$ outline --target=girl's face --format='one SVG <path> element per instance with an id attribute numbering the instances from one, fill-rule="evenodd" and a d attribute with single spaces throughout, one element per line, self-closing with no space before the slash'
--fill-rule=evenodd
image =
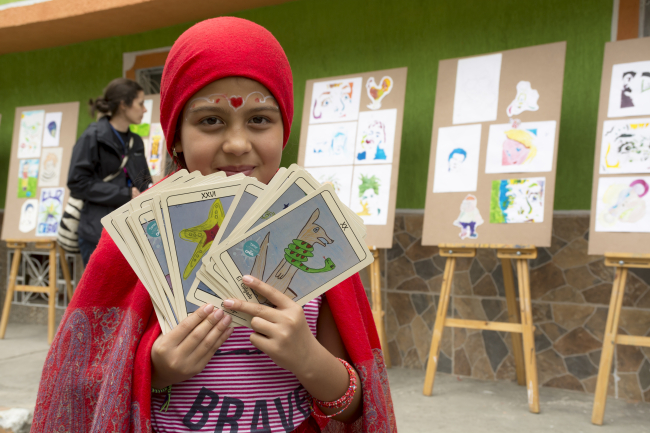
<path id="1" fill-rule="evenodd" d="M 283 125 L 280 108 L 269 90 L 257 81 L 241 77 L 227 77 L 211 83 L 192 96 L 185 106 L 182 114 L 180 134 L 174 148 L 178 152 L 182 152 L 189 172 L 199 170 L 204 176 L 222 170 L 229 176 L 240 173 L 257 178 L 260 182 L 268 183 L 276 172 L 280 164 L 283 141 Z"/>

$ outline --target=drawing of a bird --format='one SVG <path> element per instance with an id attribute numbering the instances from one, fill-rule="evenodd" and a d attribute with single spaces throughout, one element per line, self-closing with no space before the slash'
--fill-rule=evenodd
<path id="1" fill-rule="evenodd" d="M 368 108 L 375 109 L 381 108 L 381 101 L 392 89 L 393 85 L 393 81 L 391 77 L 385 76 L 380 81 L 380 86 L 377 86 L 373 76 L 369 78 L 366 84 L 367 93 L 369 98 L 371 99 L 372 103 L 368 105 Z"/>

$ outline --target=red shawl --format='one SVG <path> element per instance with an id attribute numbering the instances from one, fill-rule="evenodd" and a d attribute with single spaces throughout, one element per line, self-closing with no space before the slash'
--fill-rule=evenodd
<path id="1" fill-rule="evenodd" d="M 43 370 L 31 432 L 151 432 L 151 363 L 150 356 L 152 345 L 161 332 L 148 293 L 108 234 L 104 231 L 98 246 L 87 267 L 72 300 L 60 325 Z M 363 392 L 363 416 L 356 423 L 344 425 L 333 420 L 328 424 L 312 416 L 296 430 L 303 432 L 317 432 L 315 419 L 325 431 L 395 432 L 396 427 L 387 376 L 379 341 L 366 294 L 357 274 L 327 292 L 326 296 L 345 346 L 361 379 Z"/>

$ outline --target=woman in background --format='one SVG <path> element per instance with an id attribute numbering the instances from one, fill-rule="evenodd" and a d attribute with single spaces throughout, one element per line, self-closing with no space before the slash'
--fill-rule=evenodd
<path id="1" fill-rule="evenodd" d="M 101 219 L 148 188 L 152 182 L 144 152 L 144 145 L 141 137 L 129 130 L 130 125 L 140 123 L 146 110 L 144 103 L 144 91 L 140 85 L 129 79 L 119 78 L 110 82 L 104 91 L 104 95 L 94 100 L 90 99 L 90 111 L 93 118 L 97 112 L 105 114 L 99 120 L 88 126 L 74 147 L 67 184 L 72 196 L 85 202 L 81 212 L 78 231 L 80 251 L 85 267 L 88 262 L 100 239 L 102 230 Z"/>

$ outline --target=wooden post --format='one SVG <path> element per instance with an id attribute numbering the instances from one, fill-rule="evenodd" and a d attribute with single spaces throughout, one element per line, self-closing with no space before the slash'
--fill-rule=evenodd
<path id="1" fill-rule="evenodd" d="M 613 284 L 602 348 L 591 420 L 593 424 L 602 425 L 604 417 L 610 373 L 612 365 L 615 345 L 621 344 L 650 347 L 650 337 L 623 335 L 618 335 L 618 327 L 625 290 L 628 268 L 650 268 L 650 254 L 605 254 L 605 264 L 617 268 Z"/>
<path id="2" fill-rule="evenodd" d="M 371 284 L 371 305 L 373 317 L 380 341 L 385 363 L 387 368 L 391 368 L 391 362 L 388 348 L 387 339 L 384 322 L 384 312 L 382 304 L 381 283 L 381 273 L 379 259 L 379 253 L 378 249 L 374 247 L 370 247 L 374 258 L 374 260 L 369 269 Z"/>
<path id="3" fill-rule="evenodd" d="M 65 255 L 65 251 L 57 243 L 56 247 L 59 254 L 59 259 L 61 266 L 63 275 L 66 283 L 66 287 L 68 296 L 68 302 L 72 301 L 73 294 L 73 290 L 71 282 L 71 277 L 70 272 L 67 261 Z"/>
<path id="4" fill-rule="evenodd" d="M 7 240 L 7 247 L 15 250 L 12 262 L 10 277 L 1 319 L 0 320 L 0 339 L 4 339 L 10 312 L 12 300 L 14 292 L 36 292 L 48 294 L 48 341 L 50 345 L 54 341 L 55 329 L 57 284 L 57 265 L 56 258 L 57 250 L 62 251 L 55 241 L 39 241 L 35 242 L 35 247 L 39 249 L 45 249 L 49 250 L 49 283 L 47 287 L 22 285 L 16 285 L 16 281 L 23 249 L 25 248 L 28 241 L 16 240 Z M 66 283 L 68 294 L 71 295 L 72 289 L 69 270 L 66 263 L 62 263 L 63 272 Z M 61 260 L 65 262 L 65 256 L 61 252 Z"/>
<path id="5" fill-rule="evenodd" d="M 520 311 L 516 301 L 516 291 L 514 285 L 514 281 L 511 260 L 507 258 L 502 258 L 501 260 L 507 308 L 509 321 L 512 323 L 521 323 Z M 524 386 L 526 382 L 521 334 L 517 333 L 511 333 L 513 354 L 515 363 L 517 381 L 519 385 Z"/>
<path id="6" fill-rule="evenodd" d="M 529 410 L 534 413 L 539 413 L 539 398 L 533 323 L 530 293 L 528 261 L 537 257 L 537 249 L 532 246 L 521 247 L 510 245 L 475 245 L 439 244 L 440 255 L 447 258 L 434 328 L 423 390 L 424 395 L 431 395 L 435 379 L 441 340 L 445 327 L 452 327 L 509 332 L 513 334 L 523 334 L 523 351 L 521 340 L 513 335 L 513 348 L 517 370 L 518 381 L 527 384 Z M 475 257 L 477 248 L 495 248 L 502 263 L 510 323 L 450 318 L 446 316 L 449 303 L 456 257 Z M 520 293 L 520 304 L 518 312 L 511 264 L 512 259 L 516 260 Z M 519 311 L 521 315 L 521 322 L 519 322 Z"/>

